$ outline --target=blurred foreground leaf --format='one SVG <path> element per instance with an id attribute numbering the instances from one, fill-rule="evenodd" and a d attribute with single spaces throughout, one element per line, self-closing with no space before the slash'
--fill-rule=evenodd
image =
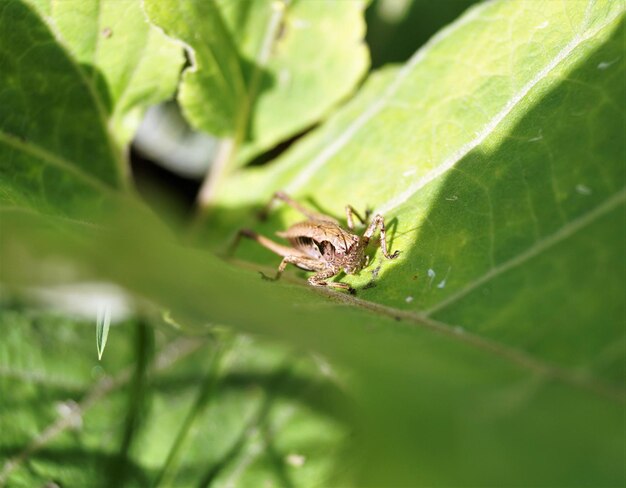
<path id="1" fill-rule="evenodd" d="M 247 219 L 265 233 L 280 227 L 278 219 L 259 226 L 249 216 L 275 189 L 283 188 L 339 216 L 344 204 L 375 205 L 391 223 L 392 249 L 402 249 L 402 257 L 371 275 L 380 262 L 350 281 L 360 289 L 358 298 L 314 290 L 288 282 L 266 283 L 254 273 L 226 264 L 205 251 L 181 246 L 159 227 L 128 210 L 95 228 L 23 214 L 18 207 L 1 209 L 0 280 L 9 286 L 82 278 L 114 281 L 140 297 L 171 310 L 183 322 L 204 330 L 208 321 L 278 338 L 306 350 L 311 349 L 350 369 L 349 393 L 354 397 L 354 457 L 334 456 L 341 469 L 357 471 L 356 485 L 614 486 L 624 484 L 624 270 L 624 98 L 623 2 L 489 2 L 470 11 L 403 66 L 376 74 L 353 102 L 269 168 L 247 172 L 231 179 L 219 195 L 212 232 L 222 241 Z M 237 254 L 274 267 L 279 259 L 249 244 Z M 215 479 L 196 466 L 177 473 L 194 481 Z M 252 486 L 264 479 L 247 470 Z M 314 458 L 329 460 L 321 448 Z M 361 288 L 373 279 L 376 287 Z"/>
<path id="2" fill-rule="evenodd" d="M 140 342 L 137 323 L 129 322 L 116 329 L 110 344 L 112 351 L 99 364 L 92 352 L 92 325 L 31 311 L 27 313 L 5 307 L 0 313 L 0 429 L 0 486 L 37 486 L 53 482 L 60 486 L 150 486 L 160 469 L 184 417 L 192 410 L 198 387 L 206 378 L 209 363 L 216 354 L 215 344 L 206 337 L 178 339 L 157 332 L 157 353 L 147 365 L 146 377 L 137 381 L 137 353 L 147 345 Z M 192 428 L 168 486 L 196 486 L 203 481 L 220 485 L 279 481 L 286 478 L 298 487 L 323 483 L 333 467 L 326 455 L 341 445 L 346 430 L 317 395 L 340 395 L 332 380 L 323 377 L 309 357 L 296 358 L 283 348 L 267 345 L 247 337 L 240 337 L 227 349 L 207 409 L 195 411 Z M 138 411 L 128 453 L 123 448 L 131 409 Z M 133 396 L 143 388 L 145 392 L 138 405 L 132 407 Z"/>
<path id="3" fill-rule="evenodd" d="M 572 368 L 511 345 L 442 322 L 338 294 L 319 294 L 306 287 L 264 282 L 255 274 L 225 265 L 205 253 L 170 245 L 166 236 L 136 221 L 118 233 L 107 232 L 95 238 L 68 239 L 68 235 L 29 217 L 4 214 L 0 249 L 3 265 L 2 283 L 31 283 L 35 276 L 58 280 L 61 262 L 72 264 L 63 274 L 114 281 L 138 295 L 175 311 L 184 322 L 200 324 L 207 320 L 235 325 L 237 330 L 264 333 L 325 355 L 336 363 L 348 366 L 352 377 L 350 392 L 354 395 L 356 435 L 351 457 L 333 457 L 345 470 L 356 470 L 361 476 L 357 484 L 393 484 L 446 485 L 464 482 L 503 484 L 617 484 L 624 480 L 621 459 L 624 395 L 621 385 L 599 372 L 592 372 L 590 363 L 580 361 Z M 620 362 L 621 355 L 596 356 L 610 366 Z M 562 343 L 558 349 L 572 358 L 577 351 Z M 316 450 L 315 460 L 331 460 Z M 617 338 L 611 346 L 619 351 L 620 342 Z M 188 475 L 197 480 L 197 469 Z"/>

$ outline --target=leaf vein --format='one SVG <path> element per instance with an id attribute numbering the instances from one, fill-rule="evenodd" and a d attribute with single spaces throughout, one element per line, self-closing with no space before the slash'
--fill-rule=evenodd
<path id="1" fill-rule="evenodd" d="M 83 171 L 76 165 L 64 158 L 56 155 L 30 141 L 26 142 L 21 140 L 16 137 L 0 131 L 0 142 L 15 149 L 26 153 L 72 174 L 82 181 L 99 190 L 109 192 L 115 191 L 115 189 L 96 178 Z"/>
<path id="2" fill-rule="evenodd" d="M 467 331 L 460 326 L 455 326 L 432 318 L 423 313 L 418 313 L 401 310 L 350 296 L 319 290 L 331 299 L 365 310 L 408 322 L 416 326 L 448 337 L 452 339 L 489 353 L 523 369 L 537 374 L 549 379 L 560 381 L 573 387 L 585 390 L 621 403 L 626 403 L 626 391 L 621 387 L 591 376 L 588 372 L 571 370 L 536 357 L 525 351 L 491 339 L 483 337 Z"/>
<path id="3" fill-rule="evenodd" d="M 346 128 L 343 133 L 321 151 L 319 155 L 302 171 L 285 187 L 286 191 L 293 193 L 306 184 L 309 179 L 335 155 L 338 151 L 344 147 L 361 128 L 387 105 L 390 99 L 400 87 L 405 78 L 409 75 L 413 68 L 423 60 L 431 49 L 463 26 L 476 18 L 491 2 L 485 2 L 454 23 L 443 29 L 421 48 L 413 56 L 400 70 L 383 94 Z"/>
<path id="4" fill-rule="evenodd" d="M 491 268 L 487 273 L 476 279 L 427 310 L 422 313 L 426 316 L 430 316 L 436 313 L 465 296 L 478 287 L 505 272 L 520 265 L 563 240 L 573 235 L 605 214 L 622 204 L 626 201 L 626 188 L 623 189 L 612 196 L 602 204 L 590 211 L 569 222 L 554 233 L 538 241 L 524 252 L 495 267 Z"/>
<path id="5" fill-rule="evenodd" d="M 451 168 L 485 140 L 516 107 L 525 99 L 527 95 L 557 67 L 570 56 L 572 52 L 584 42 L 612 24 L 614 17 L 590 33 L 579 33 L 542 69 L 508 101 L 501 111 L 496 114 L 478 133 L 476 137 L 462 146 L 439 165 L 427 173 L 404 191 L 378 208 L 377 212 L 385 214 L 396 208 L 404 203 L 422 188 L 446 173 Z"/>

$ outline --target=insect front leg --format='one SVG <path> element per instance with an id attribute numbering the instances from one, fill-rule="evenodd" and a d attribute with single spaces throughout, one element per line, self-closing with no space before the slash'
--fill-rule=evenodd
<path id="1" fill-rule="evenodd" d="M 337 271 L 331 267 L 327 269 L 323 270 L 308 278 L 308 283 L 313 286 L 322 287 L 328 287 L 345 290 L 352 294 L 356 291 L 349 285 L 345 283 L 338 282 L 326 281 L 327 279 L 332 277 L 336 275 Z"/>
<path id="2" fill-rule="evenodd" d="M 372 221 L 368 227 L 363 235 L 362 240 L 367 243 L 371 238 L 375 232 L 380 225 L 380 241 L 383 255 L 388 259 L 393 259 L 397 258 L 401 251 L 397 250 L 391 255 L 388 252 L 386 238 L 386 233 L 383 215 L 377 214 Z"/>
<path id="3" fill-rule="evenodd" d="M 283 258 L 278 268 L 277 272 L 274 278 L 268 278 L 263 275 L 267 279 L 274 281 L 278 280 L 282 275 L 285 269 L 288 264 L 293 264 L 301 268 L 309 270 L 320 270 L 320 262 L 310 258 L 292 255 L 288 255 Z"/>

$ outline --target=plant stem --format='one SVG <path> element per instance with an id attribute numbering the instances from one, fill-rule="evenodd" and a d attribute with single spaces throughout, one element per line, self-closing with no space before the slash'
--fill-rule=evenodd
<path id="1" fill-rule="evenodd" d="M 256 100 L 264 68 L 267 64 L 271 53 L 273 43 L 277 36 L 283 19 L 291 0 L 284 0 L 272 2 L 272 10 L 263 39 L 255 57 L 255 63 L 249 83 L 246 96 L 241 106 L 233 137 L 223 139 L 219 145 L 216 157 L 202 184 L 197 197 L 198 213 L 198 220 L 202 221 L 215 198 L 216 190 L 233 165 L 238 150 L 245 139 L 250 122 L 253 106 Z"/>
<path id="2" fill-rule="evenodd" d="M 210 206 L 214 198 L 217 187 L 227 169 L 231 166 L 235 156 L 238 144 L 239 137 L 233 138 L 223 138 L 219 145 L 216 156 L 202 184 L 197 197 L 197 204 L 200 212 L 205 213 L 206 209 Z"/>

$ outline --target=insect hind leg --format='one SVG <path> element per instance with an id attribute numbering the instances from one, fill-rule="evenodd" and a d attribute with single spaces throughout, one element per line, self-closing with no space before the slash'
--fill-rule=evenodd
<path id="1" fill-rule="evenodd" d="M 249 229 L 240 229 L 232 243 L 229 250 L 229 255 L 232 255 L 238 246 L 243 237 L 253 240 L 269 250 L 280 256 L 286 257 L 287 256 L 294 255 L 294 249 L 290 247 L 279 244 L 268 238 Z"/>

